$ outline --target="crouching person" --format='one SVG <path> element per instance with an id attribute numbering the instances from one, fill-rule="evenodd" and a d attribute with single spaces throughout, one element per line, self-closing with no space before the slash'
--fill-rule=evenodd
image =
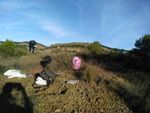
<path id="1" fill-rule="evenodd" d="M 41 62 L 39 63 L 42 65 L 43 69 L 41 72 L 36 74 L 35 77 L 35 81 L 33 85 L 32 85 L 35 89 L 34 85 L 36 84 L 39 85 L 43 85 L 47 87 L 48 88 L 51 83 L 53 83 L 57 75 L 55 74 L 57 73 L 55 73 L 49 69 L 48 64 L 50 64 L 52 60 L 50 56 L 45 56 Z"/>
<path id="2" fill-rule="evenodd" d="M 79 57 L 75 56 L 72 58 L 72 68 L 76 77 L 79 78 L 81 77 L 81 59 Z"/>

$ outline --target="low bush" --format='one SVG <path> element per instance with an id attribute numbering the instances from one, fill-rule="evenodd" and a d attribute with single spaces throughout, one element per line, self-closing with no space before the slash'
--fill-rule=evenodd
<path id="1" fill-rule="evenodd" d="M 71 60 L 74 55 L 74 53 L 62 52 L 58 53 L 57 54 L 55 53 L 54 53 L 50 55 L 52 57 L 52 61 L 50 65 L 49 66 L 51 69 L 56 70 L 71 70 L 72 68 Z"/>
<path id="2" fill-rule="evenodd" d="M 27 52 L 24 50 L 18 50 L 15 52 L 15 56 L 20 57 L 24 55 L 27 55 Z"/>
<path id="3" fill-rule="evenodd" d="M 25 55 L 27 55 L 27 51 L 25 47 L 17 45 L 12 41 L 11 41 L 7 39 L 6 41 L 1 44 L 0 45 L 0 56 L 5 57 L 3 58 L 10 57 L 19 57 Z"/>
<path id="4" fill-rule="evenodd" d="M 97 77 L 98 79 L 99 73 L 98 68 L 95 66 L 90 65 L 92 64 L 84 64 L 84 65 L 81 70 L 80 70 L 78 74 L 78 78 L 79 78 L 84 81 L 89 83 L 96 82 L 97 82 Z"/>
<path id="5" fill-rule="evenodd" d="M 88 48 L 91 52 L 93 55 L 94 56 L 95 56 L 99 55 L 102 51 L 101 44 L 97 41 L 94 42 L 88 46 Z"/>
<path id="6" fill-rule="evenodd" d="M 15 51 L 16 45 L 11 41 L 7 39 L 6 41 L 1 44 L 0 45 L 0 55 L 4 57 L 13 57 L 15 55 Z"/>

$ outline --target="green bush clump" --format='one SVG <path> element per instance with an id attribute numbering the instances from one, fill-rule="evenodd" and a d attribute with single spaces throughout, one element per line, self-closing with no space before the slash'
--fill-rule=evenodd
<path id="1" fill-rule="evenodd" d="M 6 41 L 1 44 L 0 45 L 0 55 L 4 57 L 13 57 L 15 55 L 15 51 L 16 45 L 11 41 L 7 39 Z"/>
<path id="2" fill-rule="evenodd" d="M 6 67 L 4 65 L 0 64 L 0 76 L 5 70 L 6 72 Z"/>
<path id="3" fill-rule="evenodd" d="M 19 46 L 15 44 L 14 43 L 14 42 L 7 39 L 8 40 L 4 41 L 1 45 L 0 43 L 0 56 L 5 57 L 3 58 L 10 57 L 19 57 L 23 55 L 27 55 L 27 50 L 26 50 L 24 46 L 24 48 Z"/>
<path id="4" fill-rule="evenodd" d="M 136 55 L 144 57 L 142 56 L 150 56 L 150 35 L 145 35 L 145 36 L 137 40 L 136 39 L 135 46 L 137 48 L 132 49 L 131 52 L 132 53 Z"/>
<path id="5" fill-rule="evenodd" d="M 17 50 L 15 54 L 15 56 L 20 57 L 24 55 L 27 55 L 27 52 L 24 50 Z"/>
<path id="6" fill-rule="evenodd" d="M 102 51 L 101 44 L 97 41 L 94 42 L 88 46 L 88 48 L 91 52 L 93 55 L 99 55 Z"/>

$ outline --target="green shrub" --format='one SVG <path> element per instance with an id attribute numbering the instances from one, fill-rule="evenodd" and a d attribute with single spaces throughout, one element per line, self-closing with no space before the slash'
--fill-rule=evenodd
<path id="1" fill-rule="evenodd" d="M 135 46 L 136 48 L 133 49 L 129 52 L 136 55 L 141 56 L 143 57 L 143 55 L 145 59 L 145 56 L 150 56 L 150 35 L 145 35 L 145 36 L 137 40 L 136 39 Z"/>
<path id="2" fill-rule="evenodd" d="M 4 73 L 6 71 L 6 67 L 4 65 L 0 64 L 0 74 Z"/>
<path id="3" fill-rule="evenodd" d="M 6 58 L 7 57 L 12 57 L 16 56 L 19 57 L 25 55 L 27 55 L 27 52 L 26 47 L 19 45 L 15 45 L 14 42 L 7 39 L 4 43 L 0 44 L 0 54 L 1 56 Z"/>
<path id="4" fill-rule="evenodd" d="M 27 55 L 27 52 L 24 50 L 18 50 L 15 52 L 15 56 L 20 57 L 24 55 Z"/>
<path id="5" fill-rule="evenodd" d="M 24 55 L 27 55 L 27 50 L 26 46 L 22 45 L 16 45 L 15 54 L 15 56 L 20 57 Z"/>
<path id="6" fill-rule="evenodd" d="M 99 55 L 102 51 L 101 44 L 97 41 L 94 42 L 88 46 L 88 48 L 92 53 L 94 55 Z"/>
<path id="7" fill-rule="evenodd" d="M 0 45 L 0 55 L 4 57 L 11 57 L 15 55 L 15 51 L 16 45 L 11 41 L 7 39 L 5 42 Z"/>

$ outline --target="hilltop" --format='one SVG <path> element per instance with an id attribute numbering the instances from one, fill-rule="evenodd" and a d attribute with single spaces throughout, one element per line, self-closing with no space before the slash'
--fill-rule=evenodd
<path id="1" fill-rule="evenodd" d="M 85 47 L 86 49 L 87 47 L 88 46 L 92 43 L 77 42 L 73 42 L 71 43 L 59 43 L 53 44 L 49 46 L 46 46 L 42 44 L 38 43 L 37 43 L 36 47 L 37 45 L 37 51 L 41 52 L 41 50 L 50 51 L 49 49 L 51 48 L 52 51 L 52 47 L 55 51 L 59 46 L 62 50 L 67 51 L 75 51 L 80 52 L 84 51 Z M 110 52 L 111 50 L 111 52 L 115 51 L 119 51 L 121 49 L 115 48 L 113 48 L 102 45 L 103 52 L 104 51 Z M 24 46 L 28 49 L 29 47 L 28 46 L 29 42 L 25 41 L 23 42 L 15 42 L 16 44 Z M 126 51 L 128 50 L 123 50 Z"/>

